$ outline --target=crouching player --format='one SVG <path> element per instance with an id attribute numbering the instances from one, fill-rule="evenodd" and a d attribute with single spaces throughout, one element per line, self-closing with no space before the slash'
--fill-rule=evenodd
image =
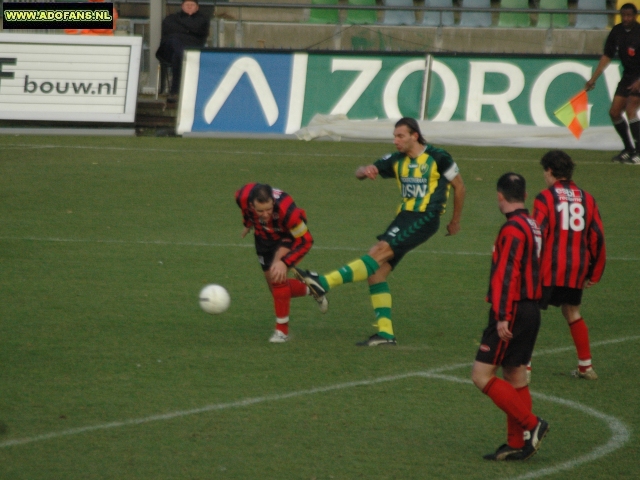
<path id="1" fill-rule="evenodd" d="M 288 270 L 296 265 L 310 250 L 313 243 L 313 239 L 306 225 L 307 220 L 305 211 L 297 206 L 291 196 L 266 184 L 250 183 L 239 189 L 235 195 L 236 201 L 242 212 L 244 228 L 241 235 L 243 239 L 253 228 L 254 232 L 256 252 L 274 301 L 276 320 L 275 330 L 269 341 L 273 343 L 282 343 L 289 340 L 288 324 L 291 298 L 309 295 L 310 291 L 306 284 L 298 280 L 287 278 Z M 317 299 L 319 308 L 322 313 L 327 312 L 328 304 L 326 299 L 323 295 Z"/>

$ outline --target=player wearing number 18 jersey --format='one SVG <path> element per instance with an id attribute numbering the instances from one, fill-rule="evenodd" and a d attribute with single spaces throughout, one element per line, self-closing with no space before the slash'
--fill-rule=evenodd
<path id="1" fill-rule="evenodd" d="M 549 188 L 541 192 L 535 199 L 533 216 L 540 226 L 543 237 L 543 245 L 541 261 L 541 270 L 543 290 L 542 308 L 546 309 L 548 305 L 559 306 L 569 325 L 578 356 L 578 369 L 573 374 L 578 377 L 593 380 L 598 378 L 592 367 L 588 330 L 580 312 L 580 308 L 583 289 L 596 284 L 601 278 L 605 267 L 606 257 L 604 230 L 596 202 L 593 196 L 576 185 L 571 179 L 575 165 L 569 155 L 559 150 L 552 150 L 543 156 L 540 162 L 544 170 L 545 181 Z"/>

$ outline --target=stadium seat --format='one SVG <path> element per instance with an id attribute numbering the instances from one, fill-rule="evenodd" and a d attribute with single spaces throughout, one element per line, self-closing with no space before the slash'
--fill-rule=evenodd
<path id="1" fill-rule="evenodd" d="M 395 11 L 387 10 L 384 14 L 382 23 L 386 25 L 411 25 L 415 24 L 416 20 L 414 11 L 406 10 L 408 11 L 394 10 Z M 389 6 L 413 6 L 413 0 L 384 0 L 384 5 Z"/>
<path id="2" fill-rule="evenodd" d="M 608 19 L 606 14 L 578 14 L 576 16 L 576 21 L 575 28 L 580 29 L 605 29 L 608 25 Z M 604 10 L 607 6 L 607 0 L 578 0 L 577 10 Z"/>
<path id="3" fill-rule="evenodd" d="M 422 25 L 429 26 L 450 26 L 454 25 L 454 17 L 452 11 L 425 11 L 422 23 Z M 425 0 L 425 7 L 452 7 L 452 0 Z"/>
<path id="4" fill-rule="evenodd" d="M 530 15 L 527 13 L 507 12 L 502 12 L 499 14 L 498 27 L 507 27 L 511 28 L 518 27 L 527 27 L 531 26 Z M 529 3 L 528 0 L 501 0 L 500 8 L 520 9 L 525 9 L 529 7 Z"/>
<path id="5" fill-rule="evenodd" d="M 347 10 L 346 23 L 351 24 L 373 24 L 377 23 L 377 10 Z M 377 1 L 373 0 L 348 0 L 348 5 L 369 6 L 375 6 Z"/>
<path id="6" fill-rule="evenodd" d="M 339 23 L 339 9 L 310 9 L 310 12 L 308 22 L 310 23 L 333 24 Z M 311 0 L 311 3 L 317 5 L 338 5 L 338 0 Z"/>
<path id="7" fill-rule="evenodd" d="M 462 11 L 460 18 L 459 26 L 464 27 L 490 27 L 492 24 L 492 17 L 490 12 L 484 12 Z M 462 0 L 462 8 L 491 8 L 490 0 Z"/>
<path id="8" fill-rule="evenodd" d="M 540 28 L 563 28 L 568 26 L 569 22 L 569 18 L 568 14 L 552 14 L 538 13 L 538 21 L 536 26 Z M 539 6 L 540 10 L 549 9 L 568 9 L 568 0 L 540 0 Z"/>

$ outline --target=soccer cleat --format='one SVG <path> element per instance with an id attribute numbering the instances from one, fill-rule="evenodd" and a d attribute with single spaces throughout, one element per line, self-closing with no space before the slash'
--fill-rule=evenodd
<path id="1" fill-rule="evenodd" d="M 272 336 L 270 337 L 269 342 L 272 343 L 284 343 L 288 341 L 289 340 L 289 336 L 285 334 L 278 330 L 275 330 Z"/>
<path id="2" fill-rule="evenodd" d="M 535 427 L 531 430 L 525 430 L 524 435 L 525 445 L 522 451 L 523 456 L 522 460 L 526 460 L 535 454 L 538 450 L 544 437 L 548 433 L 549 425 L 546 421 L 539 417 L 537 417 L 538 421 Z"/>
<path id="3" fill-rule="evenodd" d="M 312 296 L 314 297 L 319 304 L 323 301 L 322 300 L 326 293 L 325 289 L 322 286 L 319 281 L 319 276 L 317 273 L 306 270 L 302 270 L 294 266 L 293 272 L 297 279 L 304 282 L 309 288 Z"/>
<path id="4" fill-rule="evenodd" d="M 320 313 L 325 314 L 328 310 L 328 301 L 326 297 L 327 296 L 323 296 L 318 300 L 316 300 L 318 304 L 318 306 Z"/>
<path id="5" fill-rule="evenodd" d="M 613 157 L 612 158 L 612 162 L 625 163 L 629 163 L 631 159 L 635 152 L 632 150 L 625 150 L 627 149 L 623 150 L 618 154 Z"/>
<path id="6" fill-rule="evenodd" d="M 640 165 L 640 154 L 637 153 L 639 152 L 632 152 L 632 154 L 627 158 L 622 160 L 621 163 L 635 165 Z"/>
<path id="7" fill-rule="evenodd" d="M 390 339 L 384 338 L 378 334 L 374 334 L 367 339 L 361 342 L 356 343 L 357 346 L 381 346 L 379 345 L 386 346 L 396 346 L 397 344 L 395 337 Z"/>
<path id="8" fill-rule="evenodd" d="M 598 376 L 592 367 L 589 367 L 586 371 L 582 372 L 578 369 L 572 372 L 572 376 L 576 378 L 588 380 L 597 380 Z"/>
<path id="9" fill-rule="evenodd" d="M 495 461 L 505 461 L 522 460 L 524 459 L 523 450 L 514 448 L 506 444 L 502 444 L 494 453 L 487 454 L 482 457 L 486 460 Z"/>

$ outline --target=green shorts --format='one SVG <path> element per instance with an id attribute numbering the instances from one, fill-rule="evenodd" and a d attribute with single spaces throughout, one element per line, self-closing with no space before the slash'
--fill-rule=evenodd
<path id="1" fill-rule="evenodd" d="M 385 232 L 377 237 L 378 240 L 387 242 L 390 246 L 394 253 L 394 257 L 388 263 L 394 268 L 398 264 L 405 254 L 425 242 L 433 235 L 437 232 L 440 222 L 440 215 L 432 212 L 423 212 L 401 211 L 387 228 Z"/>

